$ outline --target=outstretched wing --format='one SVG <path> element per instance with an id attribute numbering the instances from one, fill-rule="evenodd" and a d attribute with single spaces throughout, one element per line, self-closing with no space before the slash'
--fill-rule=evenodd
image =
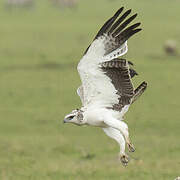
<path id="1" fill-rule="evenodd" d="M 132 20 L 138 15 L 136 14 L 126 19 L 131 12 L 131 10 L 126 11 L 125 13 L 120 16 L 124 8 L 120 8 L 115 14 L 115 15 L 106 22 L 100 30 L 92 43 L 88 48 L 85 53 L 78 65 L 78 70 L 82 82 L 83 94 L 83 99 L 84 107 L 91 103 L 97 103 L 103 106 L 120 110 L 124 105 L 129 104 L 134 92 L 133 87 L 131 81 L 131 76 L 135 75 L 133 70 L 129 70 L 128 61 L 116 58 L 123 55 L 127 52 L 127 40 L 133 35 L 141 30 L 137 28 L 141 23 L 137 23 L 127 27 Z"/>
<path id="2" fill-rule="evenodd" d="M 128 63 L 125 59 L 114 59 L 114 60 L 107 62 L 102 63 L 102 67 L 101 68 L 105 74 L 106 75 L 108 76 L 110 80 L 117 92 L 115 93 L 119 96 L 118 99 L 118 103 L 112 105 L 114 106 L 108 108 L 119 111 L 126 105 L 131 104 L 131 100 L 134 95 L 134 89 L 131 79 L 135 74 L 135 70 L 131 69 L 131 71 L 130 71 Z"/>
<path id="3" fill-rule="evenodd" d="M 104 61 L 108 60 L 108 61 L 123 55 L 127 52 L 128 48 L 127 47 L 127 40 L 136 33 L 140 31 L 141 31 L 141 29 L 136 27 L 140 26 L 140 23 L 136 23 L 128 27 L 127 26 L 136 18 L 137 14 L 137 13 L 128 18 L 127 18 L 130 13 L 131 13 L 131 9 L 127 10 L 124 14 L 121 15 L 122 11 L 123 11 L 124 7 L 122 7 L 115 13 L 113 17 L 112 17 L 104 24 L 95 37 L 92 44 L 87 48 L 84 54 L 84 55 L 91 54 L 91 56 L 93 52 L 96 53 L 96 57 L 98 55 L 103 56 Z"/>

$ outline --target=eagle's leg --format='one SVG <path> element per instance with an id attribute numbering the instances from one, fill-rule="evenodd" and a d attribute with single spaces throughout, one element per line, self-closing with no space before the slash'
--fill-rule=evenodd
<path id="1" fill-rule="evenodd" d="M 117 142 L 120 146 L 120 154 L 119 158 L 121 162 L 123 165 L 127 165 L 127 164 L 129 161 L 129 157 L 126 155 L 125 150 L 125 140 L 123 136 L 120 131 L 114 128 L 110 127 L 106 128 L 103 128 L 103 129 L 107 136 L 108 136 L 113 139 L 117 141 Z"/>
<path id="2" fill-rule="evenodd" d="M 130 142 L 131 143 L 127 143 L 127 145 L 129 152 L 135 152 L 135 148 L 133 144 Z"/>
<path id="3" fill-rule="evenodd" d="M 104 123 L 111 127 L 116 129 L 120 131 L 124 137 L 127 144 L 128 149 L 130 152 L 134 152 L 135 150 L 134 146 L 133 145 L 130 140 L 128 129 L 128 127 L 126 123 L 122 121 L 114 119 L 115 118 L 106 118 L 104 121 Z"/>

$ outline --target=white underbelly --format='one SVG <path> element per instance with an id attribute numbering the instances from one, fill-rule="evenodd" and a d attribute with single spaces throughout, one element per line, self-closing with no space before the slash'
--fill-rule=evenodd
<path id="1" fill-rule="evenodd" d="M 104 120 L 108 117 L 109 118 L 114 118 L 118 120 L 123 120 L 123 117 L 128 110 L 129 109 L 129 105 L 127 105 L 123 108 L 122 108 L 121 112 L 116 111 L 104 108 L 100 108 L 96 106 L 92 106 L 89 108 L 87 108 L 84 114 L 84 120 L 85 124 L 92 126 L 103 127 L 107 127 L 105 123 L 104 124 Z"/>
<path id="2" fill-rule="evenodd" d="M 87 110 L 84 114 L 84 119 L 86 124 L 92 126 L 101 127 L 105 128 L 103 127 L 107 127 L 106 126 L 104 122 L 104 117 L 103 117 L 104 115 L 102 111 L 103 110 L 98 109 L 94 109 L 92 110 L 91 109 Z"/>

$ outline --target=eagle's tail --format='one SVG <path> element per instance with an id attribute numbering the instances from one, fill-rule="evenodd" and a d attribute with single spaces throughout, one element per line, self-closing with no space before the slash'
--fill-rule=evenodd
<path id="1" fill-rule="evenodd" d="M 135 93 L 131 103 L 132 104 L 143 94 L 147 87 L 147 82 L 143 81 L 145 82 L 143 82 L 136 88 L 134 93 Z"/>

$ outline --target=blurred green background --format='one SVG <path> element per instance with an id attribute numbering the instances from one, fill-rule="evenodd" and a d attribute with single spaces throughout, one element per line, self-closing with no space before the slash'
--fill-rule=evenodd
<path id="1" fill-rule="evenodd" d="M 171 38 L 177 42 L 177 49 L 180 49 L 180 0 L 136 0 L 132 1 L 122 0 L 79 0 L 76 7 L 55 7 L 50 0 L 38 0 L 30 7 L 8 7 L 6 1 L 0 0 L 0 7 L 0 180 L 90 180 L 94 179 L 103 180 L 114 180 L 118 179 L 125 180 L 173 180 L 180 175 L 180 110 L 179 94 L 180 84 L 180 55 L 172 56 L 166 54 L 163 48 L 166 41 Z M 128 124 L 132 139 L 137 151 L 131 155 L 131 161 L 127 167 L 123 167 L 118 160 L 119 146 L 113 140 L 106 136 L 100 128 L 82 127 L 62 123 L 64 116 L 72 110 L 81 106 L 79 98 L 76 94 L 76 89 L 80 84 L 80 80 L 76 70 L 76 66 L 84 51 L 102 24 L 121 6 L 133 9 L 133 13 L 138 12 L 138 17 L 136 21 L 142 22 L 143 31 L 129 40 L 129 51 L 126 58 L 134 63 L 139 76 L 134 79 L 135 87 L 145 79 L 149 85 L 147 91 L 130 109 L 125 118 Z"/>

